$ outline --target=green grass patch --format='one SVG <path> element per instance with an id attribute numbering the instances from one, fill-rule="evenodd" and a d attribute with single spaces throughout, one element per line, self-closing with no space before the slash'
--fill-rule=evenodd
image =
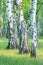
<path id="1" fill-rule="evenodd" d="M 8 38 L 7 40 L 4 36 L 3 38 L 0 38 L 0 65 L 43 65 L 43 39 L 39 39 L 39 47 L 37 49 L 37 57 L 36 58 L 32 58 L 30 57 L 30 53 L 28 54 L 19 54 L 18 51 L 20 50 L 16 49 L 12 49 L 8 50 L 6 49 L 8 42 Z M 29 38 L 29 44 L 31 48 L 31 46 L 32 40 L 30 39 Z"/>

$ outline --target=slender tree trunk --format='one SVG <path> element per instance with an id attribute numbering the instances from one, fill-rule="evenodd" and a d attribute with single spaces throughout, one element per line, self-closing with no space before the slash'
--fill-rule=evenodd
<path id="1" fill-rule="evenodd" d="M 1 13 L 0 16 L 0 37 L 2 37 L 2 17 L 1 19 L 2 15 Z"/>
<path id="2" fill-rule="evenodd" d="M 32 43 L 31 56 L 36 57 L 36 53 L 37 41 L 37 34 L 36 21 L 36 12 L 37 0 L 33 0 L 32 3 L 32 13 L 31 17 L 32 29 L 33 34 Z"/>
<path id="3" fill-rule="evenodd" d="M 27 33 L 27 29 L 26 24 L 24 20 L 24 16 L 22 8 L 21 9 L 22 4 L 22 0 L 16 0 L 17 5 L 19 8 L 18 7 L 19 11 L 19 23 L 18 21 L 19 25 L 19 32 L 20 36 L 19 34 L 20 38 L 20 44 L 19 47 L 20 45 L 19 52 L 20 53 L 28 53 L 29 51 L 28 44 Z"/>
<path id="4" fill-rule="evenodd" d="M 0 1 L 0 38 L 2 35 L 2 1 Z"/>
<path id="5" fill-rule="evenodd" d="M 17 36 L 15 36 L 17 43 L 18 43 L 17 39 L 18 41 L 18 8 L 16 2 L 16 0 L 14 0 L 14 14 L 15 18 L 14 16 L 15 26 L 15 35 Z"/>
<path id="6" fill-rule="evenodd" d="M 17 1 L 19 0 L 14 0 L 14 10 L 16 19 L 17 25 L 18 36 L 19 38 L 19 6 L 17 5 Z"/>
<path id="7" fill-rule="evenodd" d="M 9 40 L 7 48 L 16 48 L 17 47 L 17 43 L 16 36 L 17 38 L 16 33 L 16 29 L 15 31 L 16 27 L 16 24 L 13 11 L 13 0 L 6 0 L 6 11 L 8 24 L 8 33 L 9 31 L 8 35 L 9 34 L 8 38 Z"/>

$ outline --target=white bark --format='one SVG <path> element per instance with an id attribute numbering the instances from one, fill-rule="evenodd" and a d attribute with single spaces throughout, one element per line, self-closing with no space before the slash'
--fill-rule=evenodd
<path id="1" fill-rule="evenodd" d="M 37 4 L 37 0 L 33 0 L 32 5 L 32 13 L 31 17 L 32 29 L 33 36 L 32 41 L 32 51 L 33 55 L 36 54 L 37 41 L 37 32 L 36 19 L 36 12 Z"/>
<path id="2" fill-rule="evenodd" d="M 26 22 L 24 20 L 24 16 L 22 8 L 21 9 L 22 4 L 22 0 L 18 0 L 16 1 L 19 8 L 18 7 L 19 11 L 19 23 L 18 21 L 19 25 L 20 39 L 20 50 L 19 48 L 20 53 L 28 53 L 29 51 L 28 44 L 27 35 L 27 31 Z"/>
<path id="3" fill-rule="evenodd" d="M 21 5 L 22 4 L 22 0 L 16 0 L 17 5 Z"/>
<path id="4" fill-rule="evenodd" d="M 16 33 L 16 29 L 15 31 L 16 27 L 16 24 L 14 15 L 13 10 L 13 0 L 6 0 L 6 12 L 7 16 L 8 26 L 9 30 L 8 28 L 9 34 L 8 32 L 9 36 L 8 35 L 9 40 L 8 47 L 12 48 L 16 48 L 17 42 L 16 36 L 17 38 Z"/>
<path id="5" fill-rule="evenodd" d="M 33 40 L 32 42 L 36 48 L 37 45 L 37 31 L 36 20 L 36 10 L 37 4 L 37 0 L 33 0 L 32 12 L 32 24 L 33 36 Z"/>

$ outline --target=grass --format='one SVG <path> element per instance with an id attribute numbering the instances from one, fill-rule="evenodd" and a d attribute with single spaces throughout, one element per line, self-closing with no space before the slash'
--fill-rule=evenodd
<path id="1" fill-rule="evenodd" d="M 36 58 L 32 58 L 31 59 L 30 54 L 18 54 L 18 49 L 16 49 L 10 50 L 12 49 L 8 50 L 6 49 L 8 42 L 8 38 L 7 40 L 4 36 L 3 38 L 0 38 L 0 65 L 43 65 L 43 39 L 39 39 L 39 48 L 37 50 L 37 57 Z M 31 43 L 31 39 L 29 39 L 29 43 Z"/>

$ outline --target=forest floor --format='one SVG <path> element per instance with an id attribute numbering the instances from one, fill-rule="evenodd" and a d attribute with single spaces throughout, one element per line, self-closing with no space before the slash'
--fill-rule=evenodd
<path id="1" fill-rule="evenodd" d="M 43 65 L 43 39 L 41 39 L 43 38 L 39 39 L 39 47 L 37 49 L 37 54 L 36 58 L 32 58 L 30 57 L 30 53 L 28 54 L 20 54 L 18 53 L 18 49 L 16 49 L 12 50 L 14 49 L 10 50 L 12 49 L 8 50 L 6 49 L 8 42 L 8 38 L 7 40 L 4 36 L 3 38 L 0 38 L 0 65 Z M 31 44 L 31 39 L 29 39 L 29 43 L 31 46 L 30 42 Z"/>

